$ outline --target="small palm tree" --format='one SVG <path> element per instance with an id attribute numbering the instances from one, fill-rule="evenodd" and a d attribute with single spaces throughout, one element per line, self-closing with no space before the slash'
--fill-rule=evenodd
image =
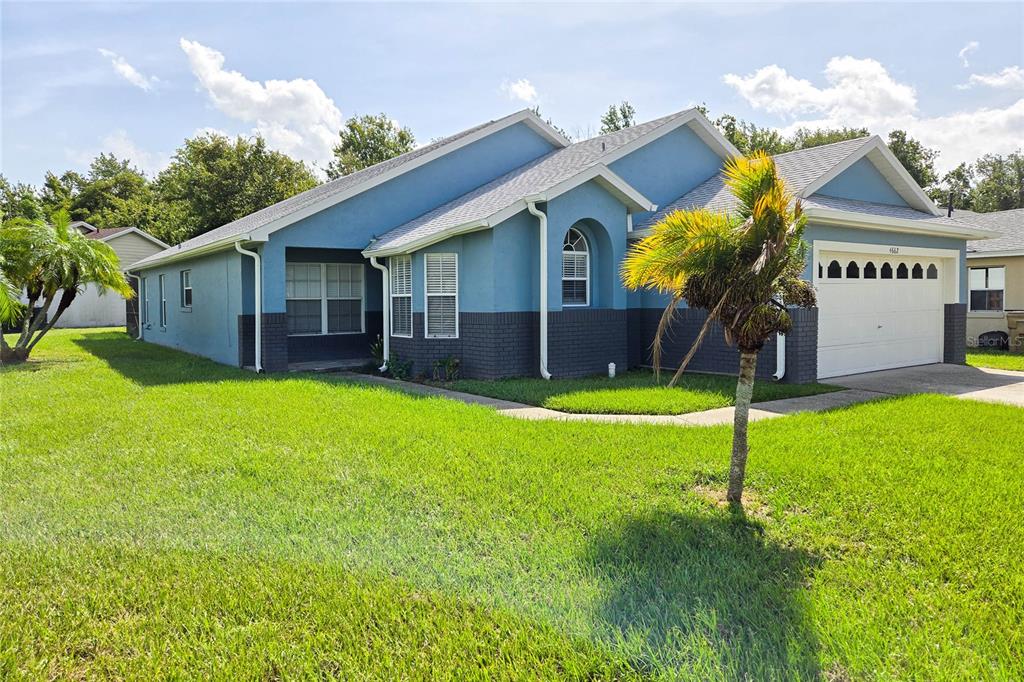
<path id="1" fill-rule="evenodd" d="M 0 226 L 0 277 L 8 289 L 26 293 L 28 312 L 23 316 L 20 335 L 12 348 L 0 333 L 0 362 L 13 363 L 25 361 L 41 338 L 50 330 L 87 284 L 96 284 L 102 291 L 111 290 L 129 299 L 134 293 L 121 271 L 116 253 L 107 243 L 88 239 L 70 228 L 70 219 L 65 211 L 54 214 L 51 225 L 38 220 L 15 219 Z M 57 304 L 55 311 L 49 314 L 55 300 Z M 17 317 L 18 311 L 6 314 Z M 0 303 L 0 308 L 6 309 L 6 304 Z"/>
<path id="2" fill-rule="evenodd" d="M 816 303 L 813 287 L 801 278 L 806 258 L 806 245 L 801 238 L 806 220 L 800 203 L 788 193 L 771 157 L 760 152 L 748 158 L 733 158 L 724 166 L 725 184 L 739 202 L 733 213 L 714 213 L 703 209 L 674 212 L 653 227 L 653 233 L 633 246 L 621 267 L 624 283 L 631 289 L 648 288 L 671 294 L 671 300 L 660 320 L 652 348 L 655 371 L 660 372 L 662 357 L 662 341 L 677 307 L 684 301 L 691 307 L 705 309 L 710 314 L 668 385 L 675 385 L 714 322 L 721 324 L 727 343 L 739 347 L 740 364 L 735 403 L 734 431 L 727 500 L 736 505 L 741 503 L 748 450 L 747 430 L 758 352 L 775 333 L 788 333 L 793 323 L 786 306 L 813 307 Z"/>

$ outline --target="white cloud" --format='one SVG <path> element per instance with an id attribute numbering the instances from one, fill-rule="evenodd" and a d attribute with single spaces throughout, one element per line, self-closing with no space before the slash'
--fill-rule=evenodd
<path id="1" fill-rule="evenodd" d="M 69 160 L 85 167 L 97 156 L 101 153 L 112 153 L 116 158 L 130 161 L 132 165 L 145 173 L 148 177 L 153 178 L 170 163 L 170 155 L 162 152 L 151 152 L 142 148 L 134 142 L 126 131 L 122 129 L 118 129 L 103 137 L 95 148 L 87 149 L 65 149 L 66 154 Z"/>
<path id="2" fill-rule="evenodd" d="M 1002 89 L 1024 89 L 1024 69 L 1015 65 L 1006 67 L 997 73 L 985 74 L 971 74 L 967 83 L 958 85 L 957 89 L 968 89 L 977 85 Z"/>
<path id="3" fill-rule="evenodd" d="M 980 46 L 979 42 L 972 40 L 965 44 L 965 46 L 958 52 L 958 56 L 960 59 L 964 68 L 969 67 L 968 55 L 978 50 Z"/>
<path id="4" fill-rule="evenodd" d="M 786 135 L 799 127 L 866 127 L 873 133 L 885 136 L 893 129 L 903 129 L 926 145 L 941 150 L 936 166 L 943 172 L 964 161 L 971 162 L 984 153 L 1006 153 L 1019 148 L 1024 122 L 1024 98 L 1004 108 L 982 108 L 935 116 L 924 116 L 918 111 L 915 91 L 912 86 L 896 81 L 880 63 L 872 59 L 858 59 L 847 56 L 830 59 L 824 71 L 827 87 L 819 87 L 807 80 L 794 77 L 777 65 L 765 66 L 749 76 L 726 75 L 723 79 L 753 107 L 785 117 L 787 123 L 780 130 Z"/>
<path id="5" fill-rule="evenodd" d="M 182 38 L 179 43 L 188 58 L 193 73 L 216 107 L 228 116 L 254 125 L 254 131 L 265 138 L 269 146 L 296 158 L 323 166 L 332 159 L 332 150 L 343 122 L 341 111 L 315 81 L 308 79 L 253 81 L 237 71 L 224 70 L 225 57 L 222 53 L 199 43 Z"/>
<path id="6" fill-rule="evenodd" d="M 109 60 L 116 73 L 133 85 L 145 91 L 151 90 L 159 81 L 155 76 L 147 77 L 126 61 L 123 57 L 112 51 L 104 48 L 99 48 L 99 53 Z"/>
<path id="7" fill-rule="evenodd" d="M 527 79 L 522 78 L 515 81 L 504 81 L 501 86 L 501 91 L 505 93 L 511 100 L 517 100 L 531 105 L 536 104 L 539 100 L 537 91 L 533 84 Z"/>

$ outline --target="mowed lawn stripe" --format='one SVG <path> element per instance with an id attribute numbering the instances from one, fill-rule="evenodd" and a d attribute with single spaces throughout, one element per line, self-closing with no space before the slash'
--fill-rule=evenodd
<path id="1" fill-rule="evenodd" d="M 353 676 L 552 677 L 839 677 L 1014 678 L 1024 674 L 1022 548 L 1017 501 L 1024 496 L 1020 443 L 1024 438 L 1024 410 L 930 396 L 886 400 L 827 413 L 802 415 L 752 425 L 748 515 L 737 519 L 708 499 L 724 482 L 730 430 L 512 421 L 485 408 L 305 376 L 257 376 L 176 352 L 130 341 L 121 333 L 62 331 L 44 340 L 36 363 L 2 370 L 0 474 L 0 670 L 41 676 L 102 675 L 177 677 Z"/>

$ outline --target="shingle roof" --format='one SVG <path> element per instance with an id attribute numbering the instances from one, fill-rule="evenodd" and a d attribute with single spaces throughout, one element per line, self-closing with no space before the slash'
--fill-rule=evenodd
<path id="1" fill-rule="evenodd" d="M 490 126 L 504 122 L 524 113 L 520 111 L 502 118 L 486 122 L 362 170 L 320 185 L 195 237 L 140 261 L 136 266 L 162 260 L 168 256 L 193 250 L 235 236 L 241 236 L 331 197 L 357 188 L 384 174 L 398 169 L 407 164 Z"/>
<path id="2" fill-rule="evenodd" d="M 968 251 L 980 253 L 998 251 L 1024 251 L 1024 208 L 986 213 L 977 213 L 972 211 L 962 210 L 954 210 L 954 218 L 961 216 L 972 224 L 991 230 L 999 235 L 994 238 L 985 240 L 973 240 L 968 242 Z"/>
<path id="3" fill-rule="evenodd" d="M 774 155 L 776 166 L 788 189 L 795 195 L 799 195 L 809 184 L 829 171 L 868 142 L 871 137 L 862 137 L 836 143 Z M 658 222 L 667 215 L 678 210 L 702 207 L 714 211 L 727 211 L 736 207 L 736 199 L 724 184 L 723 174 L 717 174 L 689 192 L 661 209 L 641 223 L 635 224 L 634 229 L 644 229 Z"/>
<path id="4" fill-rule="evenodd" d="M 101 239 L 132 229 L 128 226 L 123 227 L 113 228 L 99 228 L 92 232 L 85 234 L 84 236 L 89 239 Z"/>
<path id="5" fill-rule="evenodd" d="M 605 156 L 675 119 L 688 114 L 690 110 L 686 110 L 628 128 L 573 144 L 566 148 L 553 151 L 427 213 L 387 232 L 376 240 L 366 251 L 371 252 L 401 248 L 462 225 L 484 220 L 509 207 L 525 197 L 543 192 L 593 166 L 599 165 Z"/>
<path id="6" fill-rule="evenodd" d="M 823 208 L 864 214 L 886 218 L 895 218 L 956 227 L 973 228 L 983 226 L 954 217 L 935 216 L 908 207 L 840 198 L 815 194 L 801 200 L 805 208 Z"/>

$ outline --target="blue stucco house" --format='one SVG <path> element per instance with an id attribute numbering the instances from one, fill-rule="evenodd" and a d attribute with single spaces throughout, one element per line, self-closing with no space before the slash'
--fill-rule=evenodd
<path id="1" fill-rule="evenodd" d="M 240 366 L 278 372 L 300 363 L 365 359 L 375 338 L 383 337 L 389 356 L 412 362 L 415 372 L 427 372 L 435 360 L 458 357 L 464 376 L 488 378 L 531 375 L 565 377 L 648 364 L 651 339 L 666 297 L 656 292 L 629 292 L 620 284 L 619 267 L 629 245 L 669 211 L 698 206 L 729 211 L 732 202 L 720 176 L 723 162 L 738 151 L 694 108 L 574 144 L 528 110 L 466 130 L 357 173 L 327 183 L 149 257 L 132 268 L 140 280 L 141 338 Z M 764 347 L 758 372 L 797 382 L 883 368 L 935 362 L 963 362 L 966 288 L 965 243 L 989 233 L 938 209 L 876 136 L 778 155 L 778 165 L 791 190 L 803 200 L 809 220 L 807 278 L 818 287 L 819 309 L 795 312 L 794 331 Z M 691 365 L 699 371 L 735 371 L 738 355 L 713 334 Z M 685 350 L 705 317 L 702 310 L 681 311 L 665 355 L 669 364 Z"/>

